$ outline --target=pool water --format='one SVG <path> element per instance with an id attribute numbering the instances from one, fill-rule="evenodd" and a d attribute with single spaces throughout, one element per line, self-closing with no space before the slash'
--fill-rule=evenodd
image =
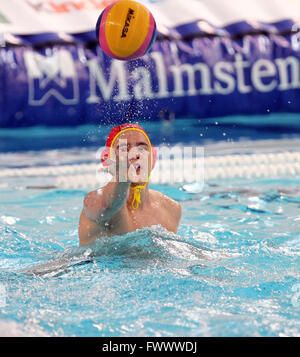
<path id="1" fill-rule="evenodd" d="M 78 247 L 78 221 L 86 191 L 74 190 L 1 190 L 0 195 L 0 295 L 0 335 L 21 336 L 300 336 L 300 197 L 299 176 L 288 179 L 268 180 L 263 179 L 219 181 L 215 183 L 206 183 L 203 191 L 199 193 L 189 193 L 180 186 L 151 186 L 182 202 L 183 214 L 178 234 L 169 233 L 160 226 L 145 228 L 126 235 L 100 239 L 88 246 Z"/>
<path id="2" fill-rule="evenodd" d="M 259 140 L 293 138 L 300 138 L 300 114 L 296 113 L 273 113 L 275 114 L 264 115 L 248 116 L 244 115 L 205 119 L 187 118 L 178 118 L 172 121 L 159 121 L 155 122 L 143 121 L 138 122 L 147 131 L 153 145 L 169 144 L 173 145 L 179 143 L 203 145 L 207 143 L 225 141 L 230 142 L 239 140 L 242 138 L 254 141 Z M 22 152 L 30 150 L 46 150 L 77 147 L 80 148 L 87 148 L 100 147 L 105 145 L 105 139 L 111 128 L 116 124 L 102 123 L 100 121 L 99 125 L 83 125 L 75 127 L 49 127 L 39 126 L 28 128 L 0 129 L 0 152 L 4 153 L 11 152 Z"/>

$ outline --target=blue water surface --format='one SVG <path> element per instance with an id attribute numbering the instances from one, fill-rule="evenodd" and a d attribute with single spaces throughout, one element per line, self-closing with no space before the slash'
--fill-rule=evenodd
<path id="1" fill-rule="evenodd" d="M 272 113 L 267 115 L 245 116 L 229 116 L 217 118 L 202 119 L 188 118 L 176 118 L 174 121 L 166 120 L 154 122 L 140 121 L 139 123 L 147 132 L 153 145 L 185 143 L 190 144 L 204 145 L 211 142 L 228 141 L 236 141 L 242 138 L 255 141 L 260 140 L 288 138 L 300 138 L 300 114 L 296 113 Z M 57 149 L 75 147 L 100 147 L 105 145 L 106 138 L 110 130 L 115 124 L 103 124 L 99 117 L 99 125 L 84 125 L 68 127 L 64 126 L 58 127 L 49 127 L 39 126 L 28 128 L 0 129 L 0 152 L 22 152 L 30 150 L 38 150 Z"/>
<path id="2" fill-rule="evenodd" d="M 0 295 L 0 335 L 27 336 L 300 336 L 300 202 L 299 177 L 277 180 L 241 180 L 219 181 L 214 184 L 206 184 L 202 192 L 191 194 L 179 186 L 152 186 L 180 201 L 184 210 L 178 234 L 169 233 L 160 226 L 145 228 L 126 235 L 99 239 L 87 247 L 79 247 L 77 227 L 85 191 L 75 190 L 1 190 L 0 195 Z"/>

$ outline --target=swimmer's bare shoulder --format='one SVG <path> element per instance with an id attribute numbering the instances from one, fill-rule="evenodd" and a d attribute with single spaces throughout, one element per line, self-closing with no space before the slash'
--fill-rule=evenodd
<path id="1" fill-rule="evenodd" d="M 101 210 L 105 208 L 102 195 L 99 195 L 99 191 L 95 190 L 88 193 L 84 198 L 84 203 L 82 211 L 80 216 L 79 227 L 79 233 L 80 245 L 88 244 L 101 234 L 101 225 L 99 225 L 98 218 L 101 214 Z"/>
<path id="2" fill-rule="evenodd" d="M 99 190 L 92 191 L 87 194 L 84 199 L 84 206 L 80 217 L 79 228 L 79 233 L 80 245 L 84 245 L 90 243 L 99 237 L 108 233 L 104 228 L 104 224 L 106 221 L 106 216 L 114 217 L 115 220 L 121 222 L 126 226 L 127 217 L 128 217 L 126 210 L 126 205 L 120 208 L 119 210 L 112 213 L 109 207 L 107 205 L 103 193 L 106 193 L 107 188 L 105 187 L 103 191 Z M 177 202 L 169 197 L 158 191 L 153 190 L 149 190 L 152 209 L 156 211 L 157 219 L 157 223 L 161 224 L 170 231 L 176 233 L 178 228 L 182 212 L 181 205 Z"/>
<path id="3" fill-rule="evenodd" d="M 152 203 L 153 201 L 164 211 L 165 219 L 165 226 L 167 226 L 169 231 L 171 231 L 175 233 L 177 233 L 178 228 L 180 221 L 182 213 L 182 208 L 179 202 L 167 196 L 161 192 L 159 191 L 153 190 L 151 189 L 150 191 Z"/>

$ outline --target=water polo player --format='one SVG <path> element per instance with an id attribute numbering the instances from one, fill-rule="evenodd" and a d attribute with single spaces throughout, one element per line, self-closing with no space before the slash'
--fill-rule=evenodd
<path id="1" fill-rule="evenodd" d="M 179 203 L 159 192 L 149 188 L 149 178 L 155 163 L 156 151 L 145 131 L 138 124 L 125 124 L 113 128 L 108 136 L 106 143 L 106 149 L 101 157 L 105 165 L 109 165 L 109 169 L 112 175 L 112 179 L 106 186 L 99 190 L 95 190 L 87 194 L 84 199 L 84 206 L 80 217 L 79 230 L 80 246 L 90 243 L 99 237 L 106 236 L 121 235 L 142 228 L 160 224 L 168 230 L 176 233 L 181 216 L 181 207 Z"/>

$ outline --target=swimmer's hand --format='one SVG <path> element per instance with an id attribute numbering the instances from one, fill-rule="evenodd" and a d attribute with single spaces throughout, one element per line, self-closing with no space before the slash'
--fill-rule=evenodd
<path id="1" fill-rule="evenodd" d="M 108 158 L 106 158 L 105 161 L 109 164 L 108 169 L 109 173 L 113 176 L 114 180 L 114 182 L 127 182 L 127 160 L 116 160 Z"/>
<path id="2" fill-rule="evenodd" d="M 140 178 L 140 175 L 138 175 L 136 169 L 135 164 L 131 163 L 132 164 L 128 164 L 128 162 L 127 158 L 125 159 L 121 158 L 118 160 L 114 160 L 106 157 L 106 161 L 109 165 L 108 169 L 109 173 L 113 176 L 114 180 L 114 182 L 129 182 L 131 183 L 138 182 Z"/>

